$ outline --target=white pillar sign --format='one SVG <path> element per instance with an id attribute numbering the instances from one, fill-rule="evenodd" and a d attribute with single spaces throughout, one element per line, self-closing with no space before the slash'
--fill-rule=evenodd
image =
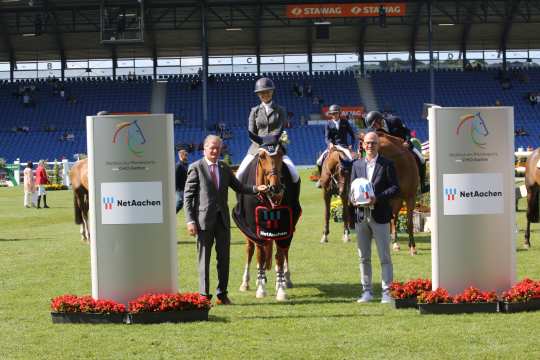
<path id="1" fill-rule="evenodd" d="M 111 299 L 125 304 L 146 292 L 177 292 L 177 251 L 175 231 L 174 153 L 173 120 L 172 115 L 107 115 L 87 117 L 90 213 L 92 282 L 92 296 L 98 299 Z"/>
<path id="2" fill-rule="evenodd" d="M 458 108 L 435 108 L 429 108 L 430 170 L 432 220 L 432 272 L 433 288 L 444 287 L 453 295 L 470 286 L 475 286 L 484 291 L 504 291 L 510 288 L 515 280 L 515 257 L 514 158 L 514 136 L 513 107 Z"/>

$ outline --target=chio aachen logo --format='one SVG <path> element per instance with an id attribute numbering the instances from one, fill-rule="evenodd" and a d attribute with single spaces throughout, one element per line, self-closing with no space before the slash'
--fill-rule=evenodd
<path id="1" fill-rule="evenodd" d="M 161 201 L 157 200 L 148 200 L 150 199 L 142 200 L 117 200 L 111 196 L 103 196 L 103 204 L 105 210 L 112 210 L 113 207 L 119 208 L 128 207 L 150 207 L 161 206 Z"/>
<path id="2" fill-rule="evenodd" d="M 470 141 L 478 147 L 482 149 L 486 147 L 486 138 L 489 134 L 488 128 L 487 128 L 486 124 L 479 111 L 475 114 L 467 114 L 460 117 L 456 131 L 456 135 L 460 135 L 461 130 L 465 129 L 468 125 L 468 130 Z"/>
<path id="3" fill-rule="evenodd" d="M 113 135 L 113 144 L 116 144 L 120 142 L 120 136 L 123 131 L 124 135 L 124 142 L 127 147 L 132 154 L 137 157 L 141 158 L 144 154 L 144 150 L 140 147 L 146 143 L 146 139 L 143 132 L 141 127 L 136 120 L 129 122 L 123 122 L 116 125 L 116 129 Z"/>
<path id="4" fill-rule="evenodd" d="M 469 198 L 483 198 L 498 197 L 502 197 L 503 195 L 501 191 L 494 191 L 490 190 L 482 191 L 477 190 L 471 191 L 464 191 L 460 190 L 459 193 L 456 188 L 445 188 L 444 191 L 445 196 L 448 201 L 453 201 L 458 199 Z"/>

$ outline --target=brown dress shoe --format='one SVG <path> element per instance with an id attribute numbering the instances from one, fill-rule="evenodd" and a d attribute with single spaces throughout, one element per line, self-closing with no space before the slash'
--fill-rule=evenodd
<path id="1" fill-rule="evenodd" d="M 230 299 L 229 299 L 227 295 L 223 295 L 225 296 L 218 297 L 216 301 L 216 305 L 232 305 L 232 303 Z"/>

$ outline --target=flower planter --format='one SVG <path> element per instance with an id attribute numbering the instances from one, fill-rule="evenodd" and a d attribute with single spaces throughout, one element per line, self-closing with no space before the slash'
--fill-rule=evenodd
<path id="1" fill-rule="evenodd" d="M 51 312 L 52 323 L 87 323 L 92 324 L 121 323 L 125 323 L 126 314 L 116 313 L 89 313 L 75 312 L 65 313 L 55 312 Z"/>
<path id="2" fill-rule="evenodd" d="M 397 309 L 416 308 L 418 308 L 417 298 L 405 298 L 403 299 L 394 299 L 394 307 Z"/>
<path id="3" fill-rule="evenodd" d="M 474 313 L 494 313 L 498 311 L 498 305 L 497 301 L 492 303 L 460 303 L 456 304 L 452 303 L 435 303 L 433 304 L 419 303 L 418 306 L 420 314 L 451 314 Z"/>
<path id="4" fill-rule="evenodd" d="M 528 311 L 536 311 L 540 310 L 540 299 L 535 299 L 525 302 L 519 302 L 515 303 L 509 302 L 500 302 L 500 311 L 503 312 L 510 313 Z"/>
<path id="5" fill-rule="evenodd" d="M 144 312 L 129 314 L 127 322 L 129 324 L 142 324 L 159 323 L 170 322 L 174 323 L 183 322 L 204 321 L 208 321 L 208 314 L 209 310 L 205 309 L 206 310 L 193 310 L 179 311 L 157 312 Z"/>

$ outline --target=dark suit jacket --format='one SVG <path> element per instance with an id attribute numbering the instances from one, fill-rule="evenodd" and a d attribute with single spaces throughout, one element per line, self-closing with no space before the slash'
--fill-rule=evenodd
<path id="1" fill-rule="evenodd" d="M 271 106 L 272 110 L 267 116 L 264 106 L 261 104 L 252 108 L 249 117 L 248 130 L 253 133 L 259 136 L 274 135 L 280 134 L 282 131 L 287 118 L 287 113 L 284 108 L 278 105 L 273 101 Z M 253 142 L 248 151 L 250 154 L 255 155 L 258 151 L 259 145 Z"/>
<path id="2" fill-rule="evenodd" d="M 373 185 L 376 201 L 372 214 L 373 219 L 378 223 L 382 224 L 389 222 L 392 216 L 392 209 L 390 205 L 390 199 L 399 193 L 399 186 L 393 162 L 383 157 L 379 153 L 375 166 L 373 176 L 371 181 Z M 354 161 L 351 176 L 351 183 L 354 179 L 363 177 L 367 179 L 366 161 L 362 158 Z M 356 222 L 361 222 L 364 218 L 364 208 L 360 207 L 355 210 Z"/>
<path id="3" fill-rule="evenodd" d="M 333 120 L 329 120 L 325 127 L 325 140 L 326 144 L 332 143 L 332 144 L 341 146 L 346 147 L 355 143 L 355 134 L 348 120 L 339 120 L 337 128 Z M 350 136 L 351 142 L 346 141 L 348 136 Z"/>
<path id="4" fill-rule="evenodd" d="M 184 190 L 184 206 L 186 217 L 186 223 L 195 222 L 200 230 L 206 230 L 212 228 L 216 222 L 218 213 L 219 213 L 226 227 L 230 228 L 230 223 L 228 203 L 228 188 L 230 187 L 237 192 L 248 194 L 256 194 L 256 187 L 243 184 L 237 180 L 232 171 L 226 164 L 220 161 L 218 162 L 219 176 L 219 189 L 216 188 L 212 180 L 209 167 L 204 158 L 191 164 L 188 171 L 186 184 Z"/>
<path id="5" fill-rule="evenodd" d="M 186 181 L 188 168 L 188 164 L 189 163 L 180 161 L 176 164 L 175 173 L 175 185 L 176 191 L 183 191 Z"/>

